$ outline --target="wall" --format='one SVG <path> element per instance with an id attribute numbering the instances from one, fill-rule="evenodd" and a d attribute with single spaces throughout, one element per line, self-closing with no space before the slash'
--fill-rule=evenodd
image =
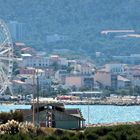
<path id="1" fill-rule="evenodd" d="M 65 82 L 66 86 L 70 87 L 74 86 L 79 88 L 80 87 L 82 86 L 82 77 L 78 76 L 69 76 L 68 78 L 67 76 Z"/>
<path id="2" fill-rule="evenodd" d="M 79 119 L 77 118 L 64 113 L 65 112 L 60 112 L 56 111 L 54 112 L 55 116 L 55 122 L 56 126 L 54 127 L 58 128 L 71 129 L 79 129 L 79 125 L 80 127 L 79 123 Z"/>
<path id="3" fill-rule="evenodd" d="M 68 121 L 56 121 L 56 128 L 70 129 L 78 129 L 79 128 L 78 121 L 72 121 L 66 120 Z"/>
<path id="4" fill-rule="evenodd" d="M 95 75 L 95 81 L 97 81 L 103 85 L 104 86 L 111 86 L 111 74 L 109 72 L 101 71 L 97 71 L 97 73 Z"/>

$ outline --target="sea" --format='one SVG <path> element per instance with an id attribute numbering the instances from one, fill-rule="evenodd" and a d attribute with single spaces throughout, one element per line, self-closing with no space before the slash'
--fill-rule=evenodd
<path id="1" fill-rule="evenodd" d="M 65 105 L 66 108 L 79 108 L 81 111 L 83 115 L 83 116 L 86 120 L 85 124 L 89 123 L 92 124 L 105 123 L 122 122 L 129 122 L 140 121 L 140 106 L 123 106 L 105 105 Z M 9 112 L 10 110 L 21 109 L 29 109 L 32 107 L 29 105 L 0 105 L 0 112 Z"/>

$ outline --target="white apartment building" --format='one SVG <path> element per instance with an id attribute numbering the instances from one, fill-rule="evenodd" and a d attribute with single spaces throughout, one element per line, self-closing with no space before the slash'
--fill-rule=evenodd
<path id="1" fill-rule="evenodd" d="M 90 65 L 86 64 L 75 64 L 74 69 L 76 71 L 80 73 L 80 74 L 87 75 L 92 74 L 92 69 Z"/>
<path id="2" fill-rule="evenodd" d="M 29 54 L 22 54 L 22 63 L 19 64 L 20 67 L 35 67 L 44 68 L 48 66 L 49 66 L 49 61 L 47 57 L 37 56 L 33 56 Z"/>
<path id="3" fill-rule="evenodd" d="M 21 54 L 22 58 L 22 60 L 19 64 L 20 67 L 28 67 L 41 68 L 45 68 L 53 64 L 53 63 L 57 63 L 58 65 L 67 66 L 68 66 L 68 62 L 66 58 L 60 58 L 59 56 L 55 55 L 52 56 L 48 58 L 43 56 L 33 56 L 30 54 Z"/>
<path id="4" fill-rule="evenodd" d="M 106 64 L 105 66 L 105 70 L 106 72 L 117 73 L 124 73 L 125 71 L 126 65 L 125 64 L 117 63 L 112 63 L 110 64 Z"/>
<path id="5" fill-rule="evenodd" d="M 132 85 L 136 86 L 140 86 L 140 66 L 136 66 L 129 68 L 127 71 L 127 75 L 126 75 L 128 79 L 130 79 L 132 83 Z"/>

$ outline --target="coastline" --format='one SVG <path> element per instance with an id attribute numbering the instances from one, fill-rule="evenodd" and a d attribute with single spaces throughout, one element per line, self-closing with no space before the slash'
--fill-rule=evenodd
<path id="1" fill-rule="evenodd" d="M 39 102 L 40 104 L 44 103 L 42 104 L 53 103 L 64 103 L 66 105 L 107 105 L 124 106 L 129 106 L 140 105 L 140 97 L 138 96 L 139 97 L 133 96 L 110 96 L 112 97 L 108 97 L 101 99 L 94 98 L 93 100 L 92 98 L 86 99 L 88 98 L 81 100 L 79 99 L 59 100 L 52 98 L 47 98 L 41 97 L 39 98 Z M 31 105 L 33 104 L 33 100 L 29 101 L 25 101 L 26 100 L 22 101 L 0 101 L 1 106 L 3 104 L 13 104 L 17 105 L 18 104 L 22 105 L 23 104 L 27 105 Z M 34 104 L 37 100 L 38 99 L 34 99 Z"/>
<path id="2" fill-rule="evenodd" d="M 67 105 L 108 105 L 123 106 L 131 106 L 140 105 L 140 101 L 135 101 L 137 100 L 133 101 L 135 100 L 130 101 L 126 101 L 122 100 L 117 101 L 111 100 L 112 101 L 108 100 L 97 100 L 99 101 L 93 100 L 89 101 L 85 100 L 82 101 L 78 100 L 74 101 L 73 99 L 73 101 L 67 100 L 62 100 L 64 101 L 61 100 L 58 102 L 62 102 Z"/>
<path id="3" fill-rule="evenodd" d="M 42 101 L 44 102 L 40 101 L 41 105 L 42 103 L 44 104 L 51 103 L 55 102 L 53 103 L 59 102 L 57 103 L 61 102 L 59 103 L 64 103 L 64 105 L 107 105 L 122 106 L 137 106 L 135 105 L 139 106 L 140 104 L 139 102 L 116 102 L 118 103 L 114 102 L 110 102 L 98 101 L 99 102 L 91 101 L 92 102 L 84 101 L 74 101 L 60 100 L 55 101 L 57 100 L 53 101 Z M 12 101 L 4 102 L 6 101 L 2 101 L 1 100 L 0 105 L 11 105 L 9 104 L 18 105 L 32 105 L 32 102 L 12 102 L 14 101 L 10 102 Z"/>
<path id="4" fill-rule="evenodd" d="M 112 126 L 125 125 L 140 125 L 140 121 L 134 121 L 132 122 L 119 122 L 105 123 L 92 124 L 88 124 L 87 123 L 86 128 L 91 127 L 105 127 Z"/>

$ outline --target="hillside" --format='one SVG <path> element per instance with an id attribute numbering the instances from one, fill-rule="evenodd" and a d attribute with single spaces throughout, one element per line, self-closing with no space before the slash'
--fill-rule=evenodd
<path id="1" fill-rule="evenodd" d="M 116 38 L 116 32 L 108 35 L 102 35 L 99 33 L 103 30 L 118 29 L 131 29 L 135 30 L 137 34 L 140 32 L 140 7 L 140 0 L 78 0 L 18 0 L 0 0 L 0 17 L 7 21 L 14 20 L 28 24 L 28 30 L 26 42 L 36 47 L 34 48 L 51 50 L 57 48 L 66 48 L 86 53 L 93 55 L 95 51 L 101 51 L 107 54 L 111 53 L 115 55 L 121 54 L 138 53 L 140 52 L 139 41 L 140 43 L 140 38 L 131 37 L 123 38 Z M 67 36 L 68 38 L 67 40 L 50 43 L 46 43 L 46 34 L 55 34 Z"/>

